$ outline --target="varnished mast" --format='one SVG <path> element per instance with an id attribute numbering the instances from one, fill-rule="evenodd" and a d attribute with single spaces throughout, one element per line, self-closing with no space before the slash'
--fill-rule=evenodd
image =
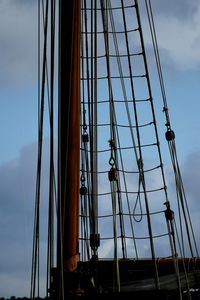
<path id="1" fill-rule="evenodd" d="M 81 4 L 80 0 L 67 1 L 65 0 L 60 0 L 59 49 L 59 116 L 58 165 L 58 183 L 59 187 L 58 208 L 58 265 L 70 272 L 76 269 L 79 258 L 78 240 L 79 232 L 79 192 L 80 148 L 80 60 L 80 28 Z"/>

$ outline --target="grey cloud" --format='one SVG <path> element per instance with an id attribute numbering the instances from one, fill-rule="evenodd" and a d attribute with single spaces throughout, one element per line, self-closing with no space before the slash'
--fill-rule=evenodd
<path id="1" fill-rule="evenodd" d="M 191 219 L 193 226 L 194 233 L 198 249 L 199 252 L 200 250 L 200 233 L 199 229 L 200 225 L 200 217 L 199 219 L 200 211 L 200 201 L 199 197 L 200 191 L 200 187 L 199 183 L 200 177 L 200 148 L 192 153 L 189 154 L 183 166 L 183 177 L 186 194 L 188 202 L 188 205 L 190 212 Z"/>
<path id="2" fill-rule="evenodd" d="M 37 56 L 37 10 L 36 1 L 3 1 L 0 4 L 0 55 L 1 59 L 0 64 L 0 85 L 8 85 L 35 81 L 36 76 Z M 29 2 L 33 5 L 26 5 L 25 2 Z"/>
<path id="3" fill-rule="evenodd" d="M 183 177 L 186 189 L 186 191 L 192 198 L 190 203 L 191 207 L 194 211 L 200 209 L 200 200 L 199 202 L 200 187 L 199 183 L 200 177 L 200 151 L 196 151 L 188 155 L 188 156 L 183 166 Z"/>
<path id="4" fill-rule="evenodd" d="M 15 0 L 14 4 L 12 1 L 9 2 L 13 3 L 13 5 L 23 5 L 30 6 L 34 5 L 34 7 L 37 3 L 37 1 L 35 0 L 27 0 L 29 1 L 25 0 Z"/>
<path id="5" fill-rule="evenodd" d="M 32 84 L 37 82 L 37 1 L 18 0 L 14 1 L 9 0 L 0 2 L 0 55 L 1 59 L 0 64 L 0 86 L 7 86 L 15 84 L 19 85 Z M 168 17 L 179 19 L 181 24 L 174 23 L 174 31 L 180 36 L 182 29 L 182 21 L 184 26 L 192 24 L 194 16 L 199 3 L 197 0 L 191 1 L 186 0 L 166 1 L 155 0 L 151 2 L 155 12 L 155 20 L 158 24 L 157 28 L 159 40 L 159 45 L 162 52 L 162 61 L 174 69 L 176 65 L 186 65 L 186 68 L 194 68 L 198 63 L 199 54 L 198 45 L 199 45 L 198 38 L 195 27 L 191 25 L 191 30 L 185 30 L 185 39 L 181 38 L 177 39 L 170 34 L 173 24 L 170 24 L 170 30 L 167 22 L 162 23 L 162 19 Z M 145 2 L 140 0 L 141 8 L 141 12 L 143 12 L 142 8 Z M 188 35 L 190 38 L 185 46 L 184 40 L 188 39 Z M 149 36 L 147 36 L 146 42 L 149 43 Z M 183 48 L 186 53 L 181 53 Z M 195 44 L 190 47 L 193 42 Z"/>
<path id="6" fill-rule="evenodd" d="M 12 161 L 0 166 L 0 234 L 1 246 L 0 269 L 0 286 L 1 296 L 10 297 L 13 293 L 17 296 L 28 296 L 30 291 L 30 279 L 32 247 L 33 232 L 34 210 L 35 184 L 36 178 L 37 144 L 33 144 L 23 148 L 18 158 Z M 44 145 L 44 159 L 42 180 L 41 203 L 41 215 L 47 209 L 48 183 L 48 140 Z M 41 219 L 41 259 L 43 260 L 41 277 L 45 274 L 46 232 L 47 216 Z"/>
<path id="7" fill-rule="evenodd" d="M 187 19 L 191 18 L 194 14 L 196 9 L 197 9 L 199 2 L 198 0 L 192 0 L 194 1 L 186 0 L 167 1 L 153 0 L 152 3 L 153 11 L 157 14 L 167 15 L 174 16 L 177 18 L 183 19 Z"/>

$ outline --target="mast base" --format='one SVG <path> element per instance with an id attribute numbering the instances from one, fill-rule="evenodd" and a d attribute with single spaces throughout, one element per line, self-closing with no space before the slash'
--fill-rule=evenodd
<path id="1" fill-rule="evenodd" d="M 64 261 L 64 269 L 69 272 L 73 272 L 77 269 L 78 263 L 80 260 L 80 256 L 79 254 L 75 254 L 75 255 L 71 257 L 67 260 Z"/>

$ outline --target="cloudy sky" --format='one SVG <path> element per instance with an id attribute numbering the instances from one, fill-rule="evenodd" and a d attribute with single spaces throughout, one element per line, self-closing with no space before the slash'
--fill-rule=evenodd
<path id="1" fill-rule="evenodd" d="M 35 185 L 35 178 L 37 147 L 37 19 L 37 0 L 0 0 L 0 123 L 0 135 L 1 139 L 0 156 L 0 241 L 1 245 L 0 266 L 0 296 L 10 297 L 12 295 L 21 296 L 28 295 L 30 290 L 30 275 L 33 216 Z M 199 115 L 200 107 L 199 97 L 200 93 L 200 4 L 199 0 L 152 0 L 158 39 L 166 89 L 171 117 L 172 126 L 176 134 L 176 140 L 179 159 L 192 211 L 196 221 L 200 210 L 199 193 L 200 163 L 200 141 L 199 137 L 200 125 Z M 146 36 L 147 46 L 150 42 L 149 36 Z M 143 0 L 139 0 L 141 7 L 143 7 Z M 49 134 L 45 130 L 45 138 Z"/>

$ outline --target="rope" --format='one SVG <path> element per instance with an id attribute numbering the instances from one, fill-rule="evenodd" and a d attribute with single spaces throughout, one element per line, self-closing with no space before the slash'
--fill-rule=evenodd
<path id="1" fill-rule="evenodd" d="M 50 75 L 50 90 L 49 113 L 50 135 L 50 159 L 49 164 L 50 168 L 49 173 L 49 205 L 48 228 L 48 238 L 47 261 L 47 281 L 46 296 L 49 292 L 51 287 L 51 271 L 54 266 L 54 254 L 55 256 L 54 249 L 54 206 L 54 202 L 57 197 L 56 192 L 54 164 L 54 76 L 55 54 L 55 0 L 51 0 L 51 40 Z"/>
<path id="2" fill-rule="evenodd" d="M 48 1 L 46 1 L 45 11 L 44 28 L 44 38 L 43 55 L 42 78 L 41 95 L 39 95 L 40 88 L 38 88 L 38 107 L 39 109 L 38 114 L 39 118 L 38 123 L 38 148 L 37 171 L 36 181 L 35 204 L 35 214 L 34 223 L 33 242 L 32 261 L 31 284 L 31 291 L 30 295 L 31 299 L 35 299 L 36 287 L 36 279 L 37 281 L 37 297 L 39 297 L 40 289 L 40 258 L 39 254 L 40 246 L 39 248 L 40 234 L 40 210 L 41 174 L 42 166 L 41 168 L 42 160 L 43 138 L 43 131 L 44 109 L 45 83 L 46 58 L 47 48 L 47 39 L 48 17 Z M 38 35 L 40 38 L 40 5 L 38 1 Z M 40 70 L 40 44 L 38 41 L 38 70 Z M 43 11 L 44 13 L 44 2 L 42 2 Z M 41 78 L 38 74 L 38 80 Z M 39 85 L 40 87 L 40 82 Z"/>
<path id="3" fill-rule="evenodd" d="M 148 18 L 151 34 L 156 62 L 160 85 L 163 102 L 163 107 L 164 105 L 163 111 L 165 114 L 167 131 L 166 134 L 166 138 L 168 142 L 169 149 L 173 168 L 175 177 L 176 188 L 178 204 L 179 219 L 180 225 L 182 248 L 180 247 L 180 253 L 184 252 L 184 242 L 182 225 L 181 210 L 182 209 L 187 235 L 190 251 L 193 258 L 193 250 L 190 236 L 189 225 L 194 243 L 195 249 L 198 255 L 196 243 L 193 230 L 189 212 L 185 195 L 184 189 L 177 158 L 175 142 L 175 137 L 174 133 L 171 128 L 169 112 L 167 102 L 167 100 L 164 83 L 160 59 L 158 47 L 155 26 L 153 16 L 152 8 L 150 0 L 145 0 L 145 2 Z M 174 258 L 174 262 L 176 275 L 177 279 L 177 284 L 179 291 L 179 299 L 182 299 L 181 287 L 178 264 L 176 262 L 176 258 Z M 172 250 L 174 246 L 175 255 L 177 255 L 176 252 L 175 239 L 173 226 L 171 221 L 171 233 L 172 237 L 171 248 Z M 188 280 L 185 267 L 184 265 L 184 271 L 188 288 L 189 296 L 190 300 L 191 298 L 189 287 Z M 180 242 L 177 230 L 176 228 L 177 239 L 180 246 Z M 187 211 L 187 215 L 186 217 L 185 205 Z M 188 226 L 187 217 L 189 220 L 189 224 Z M 170 226 L 169 228 L 169 234 L 170 232 Z"/>
<path id="4" fill-rule="evenodd" d="M 141 174 L 150 171 L 143 168 L 143 170 L 139 169 L 135 172 L 126 170 L 124 164 L 123 159 L 124 159 L 122 151 L 126 150 L 133 149 L 136 157 L 136 163 L 138 164 L 139 159 L 138 150 L 147 147 L 158 147 L 159 141 L 157 139 L 155 143 L 143 144 L 141 143 L 136 146 L 134 129 L 144 128 L 153 125 L 155 126 L 154 120 L 146 123 L 133 125 L 132 120 L 131 112 L 129 107 L 129 103 L 133 103 L 133 99 L 128 98 L 124 75 L 128 80 L 135 78 L 140 78 L 147 80 L 146 74 L 140 75 L 131 74 L 126 76 L 123 72 L 121 58 L 126 57 L 143 56 L 143 50 L 141 53 L 140 49 L 137 53 L 131 53 L 131 51 L 125 55 L 124 53 L 120 53 L 117 38 L 117 32 L 120 32 L 116 28 L 110 1 L 107 2 L 107 6 L 108 10 L 106 11 L 104 2 L 102 0 L 101 4 L 103 34 L 105 50 L 105 54 L 101 55 L 95 55 L 96 59 L 100 59 L 105 58 L 107 71 L 105 76 L 95 76 L 95 80 L 93 79 L 89 70 L 90 62 L 93 60 L 92 55 L 88 50 L 88 34 L 91 34 L 88 30 L 87 23 L 90 24 L 89 17 L 86 11 L 83 11 L 85 18 L 84 17 L 85 22 L 84 29 L 82 33 L 82 44 L 85 40 L 86 55 L 82 50 L 82 85 L 83 89 L 82 93 L 82 106 L 85 113 L 86 113 L 85 105 L 88 105 L 87 119 L 83 113 L 83 120 L 85 120 L 92 126 L 91 121 L 91 102 L 90 98 L 91 93 L 88 81 L 94 80 L 96 83 L 96 80 L 101 81 L 104 77 L 108 83 L 109 100 L 101 100 L 97 99 L 97 104 L 104 104 L 108 103 L 110 108 L 110 122 L 106 123 L 98 124 L 98 128 L 110 126 L 110 140 L 114 140 L 115 146 L 114 156 L 115 158 L 117 171 L 120 175 L 118 182 L 117 194 L 119 206 L 119 217 L 121 217 L 120 225 L 123 239 L 125 239 L 125 227 L 123 219 L 125 214 L 124 214 L 122 206 L 122 195 L 125 194 L 128 208 L 133 239 L 134 243 L 135 243 L 133 223 L 133 216 L 129 196 L 133 193 L 128 190 L 126 175 L 133 174 L 138 174 L 140 179 L 140 184 L 142 188 Z M 128 124 L 120 124 L 117 120 L 115 105 L 119 103 L 125 103 L 125 106 L 128 119 Z M 134 145 L 125 147 L 121 146 L 119 131 L 120 128 L 127 128 L 130 132 L 132 143 Z M 113 92 L 113 80 L 120 79 L 124 100 L 114 99 Z M 112 75 L 110 71 L 110 61 L 107 56 L 117 59 L 116 63 L 119 71 L 119 76 Z M 135 103 L 151 103 L 152 100 L 148 97 L 141 99 L 134 98 Z M 109 43 L 110 35 L 112 35 L 113 39 L 115 52 L 110 51 Z M 95 173 L 85 165 L 84 170 L 89 178 Z M 166 190 L 166 186 L 164 183 L 162 187 L 151 191 L 146 189 L 146 193 Z M 100 193 L 98 191 L 98 197 L 103 197 L 107 195 L 112 195 L 112 192 Z M 97 154 L 109 152 L 111 149 L 98 149 Z M 126 28 L 127 33 L 139 32 L 138 27 L 133 31 Z M 87 149 L 85 145 L 80 150 L 91 152 L 91 147 Z M 162 162 L 152 169 L 152 171 L 162 167 Z M 102 171 L 98 170 L 96 175 L 107 173 L 107 171 Z M 88 187 L 88 197 L 92 197 L 92 191 Z M 83 122 L 83 133 L 86 126 L 84 121 Z M 88 70 L 87 72 L 83 71 L 85 65 Z M 121 183 L 124 185 L 124 189 L 120 188 Z M 145 192 L 141 187 L 140 194 Z M 108 17 L 110 27 L 108 29 Z M 135 251 L 137 254 L 137 249 L 135 245 Z M 141 215 L 146 215 L 148 214 L 141 213 Z M 123 182 L 119 183 L 122 178 Z M 138 196 L 138 191 L 135 192 Z M 87 90 L 84 88 L 88 86 Z M 82 158 L 86 157 L 84 154 Z M 89 102 L 87 99 L 88 96 Z"/>
<path id="5" fill-rule="evenodd" d="M 82 80 L 82 95 L 83 99 L 82 104 L 82 130 L 81 151 L 82 171 L 81 169 L 82 174 L 86 180 L 84 182 L 84 187 L 89 191 L 91 191 L 91 186 L 89 173 L 89 171 L 90 173 L 88 152 L 90 151 L 88 148 L 89 137 L 88 133 L 88 129 L 86 121 L 86 104 L 90 104 L 85 102 L 85 92 L 84 83 Z M 84 236 L 86 241 L 85 245 L 82 245 L 82 259 L 85 260 L 90 260 L 91 256 L 90 254 L 89 241 L 89 228 L 90 214 L 88 214 L 88 206 L 91 202 L 91 198 L 90 193 L 86 195 L 81 195 L 81 213 L 82 211 L 81 228 L 83 233 L 82 236 Z M 87 19 L 86 12 L 86 10 L 82 10 L 82 29 L 84 26 L 84 18 Z M 83 45 L 84 41 L 84 38 L 81 34 L 81 55 L 84 55 L 84 49 Z M 85 71 L 83 60 L 82 61 L 82 65 L 81 63 L 82 71 L 81 69 L 82 75 L 83 78 Z M 88 69 L 88 60 L 87 62 L 87 71 Z M 87 23 L 85 26 L 86 26 L 87 29 Z M 87 40 L 87 36 L 86 34 L 86 38 Z M 88 58 L 88 53 L 87 56 Z"/>
<path id="6" fill-rule="evenodd" d="M 138 190 L 136 199 L 135 204 L 133 210 L 133 217 L 136 222 L 141 222 L 142 220 L 143 215 L 144 215 L 142 211 L 141 196 L 140 197 L 141 193 L 140 189 L 141 187 L 142 181 L 141 174 L 139 174 Z M 136 214 L 136 210 L 138 205 L 139 202 L 139 206 L 140 212 L 139 214 Z M 138 218 L 135 217 L 137 216 Z"/>
<path id="7" fill-rule="evenodd" d="M 83 108 L 81 129 L 83 135 L 87 135 L 84 129 L 89 128 L 89 143 L 82 143 L 81 149 L 82 153 L 82 170 L 86 179 L 87 195 L 81 197 L 83 207 L 81 215 L 84 228 L 83 235 L 80 240 L 85 243 L 86 249 L 85 257 L 89 256 L 87 247 L 89 239 L 88 235 L 90 231 L 87 220 L 92 216 L 92 197 L 97 197 L 99 204 L 111 200 L 111 207 L 98 215 L 103 225 L 103 218 L 113 219 L 113 232 L 107 236 L 101 236 L 101 240 L 113 240 L 114 259 L 117 260 L 116 248 L 121 240 L 122 257 L 126 259 L 130 248 L 129 240 L 134 241 L 130 251 L 134 250 L 138 259 L 138 246 L 135 241 L 141 239 L 149 240 L 152 258 L 155 262 L 155 285 L 159 290 L 159 278 L 154 246 L 156 238 L 169 236 L 171 243 L 171 251 L 175 259 L 175 268 L 178 280 L 180 280 L 176 262 L 176 248 L 177 238 L 173 232 L 173 224 L 166 225 L 168 230 L 157 234 L 153 232 L 152 224 L 154 220 L 153 215 L 163 213 L 163 209 L 151 212 L 150 205 L 154 205 L 154 197 L 159 198 L 164 202 L 169 202 L 159 140 L 153 100 L 148 69 L 138 2 L 128 7 L 121 0 L 121 8 L 115 11 L 114 3 L 109 0 L 101 0 L 97 10 L 102 13 L 93 12 L 95 4 L 86 7 L 86 1 L 83 8 L 84 22 L 82 33 L 82 46 L 84 50 L 81 54 L 82 66 L 82 97 L 81 103 Z M 95 150 L 93 142 L 94 129 L 106 134 L 109 130 L 108 138 L 114 146 L 109 148 L 102 142 L 102 148 Z M 110 160 L 111 168 L 115 169 L 117 180 L 108 189 L 102 188 L 101 184 L 105 186 L 104 176 L 108 171 L 105 164 Z M 146 218 L 149 230 L 147 235 L 139 237 L 134 231 L 136 227 L 134 221 L 142 224 Z M 145 158 L 150 151 L 154 151 L 156 146 L 156 157 L 157 163 L 147 167 Z M 148 173 L 152 177 L 158 173 L 161 180 L 160 187 L 157 183 L 155 188 L 149 187 Z M 166 116 L 167 131 L 172 130 L 169 126 L 169 114 L 165 99 L 164 82 L 161 86 L 164 102 L 164 112 Z M 127 24 L 128 9 L 136 14 L 137 24 L 131 28 Z M 96 194 L 90 184 L 93 176 L 99 179 L 100 185 L 99 190 Z M 93 125 L 94 111 L 94 104 L 99 106 L 99 115 L 98 125 Z M 144 96 L 137 95 L 137 82 L 142 82 L 145 89 Z M 139 63 L 144 64 L 144 71 L 137 72 L 134 68 L 134 60 L 137 64 L 137 57 Z M 92 168 L 93 157 L 103 155 L 99 160 L 99 169 Z M 146 109 L 150 113 L 143 123 L 140 119 L 140 113 Z M 138 34 L 140 45 L 134 49 L 134 37 Z M 127 154 L 134 163 L 132 168 L 127 164 L 126 156 Z M 154 140 L 147 139 L 145 144 L 145 134 L 154 134 Z M 101 47 L 95 47 L 97 37 L 101 42 Z M 135 182 L 133 178 L 137 177 L 137 188 L 131 188 Z M 126 47 L 120 45 L 122 36 Z M 163 82 L 162 74 L 159 70 L 159 79 Z M 98 24 L 96 24 L 95 17 L 96 13 L 98 17 Z M 104 117 L 104 111 L 105 115 L 109 109 L 109 115 Z M 96 85 L 98 80 L 99 84 L 98 91 Z M 124 69 L 124 61 L 128 66 Z M 181 209 L 181 199 L 178 203 Z M 120 113 L 124 114 L 120 120 Z M 129 121 L 123 123 L 125 118 Z M 116 223 L 118 232 L 116 236 Z M 94 67 L 98 63 L 99 68 Z M 90 201 L 87 207 L 86 201 Z M 157 65 L 159 60 L 157 55 Z M 130 143 L 126 143 L 126 138 Z M 181 235 L 183 240 L 183 230 Z"/>
<path id="8" fill-rule="evenodd" d="M 100 236 L 103 241 L 113 241 L 114 270 L 113 289 L 120 292 L 119 255 L 119 245 L 124 259 L 128 258 L 129 249 L 134 252 L 137 259 L 139 255 L 138 246 L 140 240 L 149 241 L 152 258 L 155 262 L 155 285 L 159 290 L 159 280 L 154 245 L 154 240 L 169 236 L 172 256 L 181 300 L 181 286 L 177 253 L 177 245 L 183 258 L 185 253 L 183 222 L 187 233 L 189 246 L 192 257 L 198 253 L 195 239 L 178 162 L 174 138 L 168 140 L 171 158 L 175 176 L 181 234 L 179 239 L 178 231 L 175 220 L 167 221 L 167 230 L 157 234 L 153 232 L 152 223 L 153 216 L 163 214 L 164 210 L 150 211 L 151 199 L 161 191 L 167 203 L 169 203 L 166 186 L 152 96 L 138 3 L 125 6 L 122 0 L 120 8 L 111 0 L 100 0 L 100 7 L 97 7 L 97 1 L 82 0 L 82 27 L 81 44 L 82 74 L 81 83 L 82 87 L 81 104 L 82 108 L 81 125 L 82 140 L 81 145 L 81 197 L 81 247 L 83 260 L 96 259 L 98 248 L 90 245 L 90 233 L 98 234 L 98 222 L 104 218 L 112 219 L 113 223 L 112 234 Z M 50 270 L 54 265 L 54 207 L 56 206 L 58 216 L 61 204 L 56 202 L 57 197 L 56 184 L 54 165 L 54 98 L 55 32 L 55 14 L 56 4 L 55 0 L 51 0 L 51 9 L 48 8 L 49 0 L 44 1 L 38 1 L 38 157 L 36 186 L 34 232 L 31 281 L 31 299 L 35 299 L 35 294 L 39 299 L 40 287 L 40 199 L 40 192 L 42 164 L 43 130 L 45 99 L 45 92 L 47 93 L 49 113 L 50 135 L 49 209 L 48 239 L 47 258 L 47 294 L 50 284 Z M 145 0 L 159 76 L 166 120 L 167 134 L 173 136 L 171 128 L 163 77 L 158 49 L 152 10 L 150 0 Z M 103 145 L 102 149 L 97 149 L 97 134 L 101 128 L 109 128 L 110 147 Z M 60 218 L 60 229 L 59 236 L 61 245 L 60 249 L 61 265 L 61 295 L 64 300 L 64 278 L 62 260 L 63 227 L 64 221 Z M 156 146 L 158 153 L 157 162 L 151 166 L 144 165 L 145 151 L 153 151 Z M 97 187 L 97 181 L 101 180 L 101 175 L 108 174 L 115 179 L 110 181 L 109 192 Z M 111 201 L 111 210 L 97 216 L 98 202 L 109 198 Z M 47 61 L 48 15 L 51 11 L 51 35 L 50 69 Z M 152 176 L 158 171 L 162 178 L 162 183 L 154 188 L 148 186 L 148 174 Z M 42 13 L 44 37 L 42 67 L 41 71 L 40 42 L 40 22 L 41 16 L 40 5 L 42 5 Z M 134 9 L 138 26 L 128 28 L 126 13 Z M 135 223 L 142 223 L 143 219 L 147 220 L 148 233 L 140 236 L 135 229 Z M 147 95 L 137 97 L 137 80 L 147 83 Z M 103 112 L 109 107 L 109 122 L 99 122 L 98 118 L 101 112 L 96 110 L 99 103 Z M 99 164 L 97 156 L 111 153 L 106 163 L 110 163 L 110 171 L 106 170 L 105 166 Z M 132 49 L 132 38 L 135 34 L 139 34 L 141 50 Z M 132 63 L 139 58 L 144 64 L 144 72 L 136 72 Z M 156 137 L 152 140 L 143 141 L 143 131 L 149 133 L 152 127 Z M 140 122 L 140 110 L 147 108 L 151 110 L 147 120 Z M 107 95 L 101 97 L 104 91 L 100 91 L 97 81 L 105 87 L 107 83 Z M 133 167 L 126 166 L 125 157 L 128 153 L 133 163 Z M 103 53 L 99 53 L 100 44 L 96 40 L 102 37 L 103 45 Z M 127 51 L 120 47 L 120 40 L 123 35 Z M 184 265 L 185 278 L 188 291 L 190 290 L 188 276 Z M 105 74 L 98 74 L 101 69 L 101 62 L 107 66 L 103 68 Z M 122 110 L 127 121 L 119 118 Z M 123 64 L 124 59 L 129 67 L 124 71 Z M 118 12 L 122 19 L 122 24 L 117 20 Z M 120 141 L 127 136 L 130 143 Z M 132 188 L 134 181 L 136 177 L 136 187 Z M 129 241 L 133 242 L 131 248 Z M 114 63 L 114 71 L 111 69 Z M 129 231 L 125 228 L 129 225 Z"/>
<path id="9" fill-rule="evenodd" d="M 182 300 L 181 283 L 180 278 L 179 267 L 177 258 L 178 254 L 177 253 L 176 242 L 174 226 L 174 218 L 169 218 L 169 220 L 166 216 L 167 227 L 168 227 L 169 238 L 171 250 L 174 266 L 175 273 L 177 285 L 178 290 L 179 294 L 179 299 Z M 166 203 L 167 209 L 168 210 L 171 212 L 170 208 L 170 204 L 168 203 Z"/>
<path id="10" fill-rule="evenodd" d="M 191 254 L 192 257 L 194 257 L 194 252 L 190 235 L 192 237 L 197 257 L 198 256 L 198 252 L 192 224 L 185 193 L 184 188 L 183 182 L 179 166 L 176 150 L 175 137 L 174 133 L 171 128 L 170 119 L 165 89 L 161 65 L 159 53 L 156 33 L 154 20 L 153 19 L 153 13 L 151 4 L 151 0 L 145 0 L 146 8 L 151 32 L 151 36 L 153 44 L 154 51 L 157 65 L 157 68 L 162 96 L 164 106 L 163 111 L 165 113 L 167 130 L 166 135 L 166 139 L 168 140 L 168 144 L 171 158 L 174 172 L 175 176 L 175 180 L 177 192 L 177 199 L 181 206 L 183 214 L 187 236 Z M 179 212 L 180 228 L 182 232 L 181 216 Z M 184 252 L 183 233 L 182 235 L 182 247 Z"/>
<path id="11" fill-rule="evenodd" d="M 186 267 L 184 257 L 186 256 L 184 256 L 181 248 L 181 244 L 179 238 L 178 230 L 177 227 L 175 219 L 174 221 L 174 225 L 176 234 L 179 247 L 180 255 L 182 259 L 182 261 L 184 273 L 185 278 L 187 287 L 188 299 L 188 300 L 192 300 L 191 291 L 189 280 Z"/>
<path id="12" fill-rule="evenodd" d="M 90 145 L 92 145 L 93 145 L 93 141 L 92 126 L 89 124 L 92 124 L 92 119 L 91 121 L 92 116 L 91 109 L 91 96 L 90 82 L 89 78 L 90 78 L 89 59 L 89 43 L 88 36 L 87 31 L 88 33 L 87 22 L 88 17 L 87 15 L 87 11 L 86 6 L 87 8 L 86 0 L 84 0 L 84 21 L 86 34 L 85 36 L 86 42 L 85 40 L 86 64 L 87 83 L 87 92 L 86 90 L 88 101 L 88 117 L 89 129 L 89 133 Z M 92 157 L 92 146 L 91 146 L 90 151 L 90 161 L 88 156 L 87 161 L 87 170 L 91 170 L 92 169 L 92 165 L 91 160 L 93 160 Z M 92 201 L 91 196 L 89 199 L 88 197 L 89 205 L 89 213 L 91 217 L 92 215 Z M 91 192 L 92 190 L 92 178 L 88 179 L 88 184 L 89 182 L 88 188 Z M 90 218 L 90 228 L 93 232 L 92 227 L 93 229 L 93 220 L 94 219 Z M 89 166 L 90 163 L 90 168 Z M 91 194 L 92 196 L 92 191 Z"/>
<path id="13" fill-rule="evenodd" d="M 105 51 L 106 55 L 106 66 L 108 81 L 108 90 L 110 102 L 109 103 L 109 110 L 110 116 L 109 114 L 110 122 L 110 141 L 113 141 L 115 144 L 116 138 L 117 134 L 118 136 L 116 125 L 116 117 L 114 104 L 112 100 L 113 100 L 113 90 L 111 78 L 110 66 L 109 53 L 110 53 L 109 46 L 108 24 L 108 10 L 106 10 L 107 5 L 108 7 L 108 2 L 106 2 L 106 8 L 103 0 L 99 3 L 101 4 L 102 12 L 102 20 L 104 32 Z M 123 256 L 125 259 L 126 255 L 126 246 L 124 238 L 124 228 L 123 211 L 120 194 L 118 192 L 118 203 L 119 209 L 121 213 L 120 218 L 120 226 L 122 241 L 122 248 Z M 114 150 L 116 168 L 118 168 L 118 155 L 115 149 Z M 120 183 L 118 180 L 118 184 L 120 187 Z"/>
<path id="14" fill-rule="evenodd" d="M 133 107 L 136 125 L 137 127 L 136 132 L 139 148 L 139 159 L 137 159 L 138 168 L 141 172 L 142 185 L 144 192 L 144 197 L 147 214 L 147 219 L 150 242 L 150 246 L 151 250 L 152 258 L 155 262 L 155 253 L 153 240 L 152 235 L 153 237 L 152 230 L 151 221 L 149 213 L 149 208 L 147 196 L 146 191 L 146 186 L 145 179 L 143 175 L 143 165 L 140 169 L 139 161 L 143 162 L 143 158 L 141 149 L 140 144 L 141 144 L 140 139 L 140 134 L 138 126 L 138 119 L 136 103 L 133 100 Z M 123 1 L 121 0 L 122 10 L 123 19 L 125 31 L 125 38 L 128 57 L 128 61 L 129 71 L 131 79 L 130 80 L 131 88 L 133 99 L 135 99 L 134 87 L 133 83 L 132 74 L 132 70 L 130 58 L 129 54 L 130 52 L 129 47 L 129 43 L 127 33 L 127 26 L 124 7 Z M 141 41 L 142 43 L 142 34 L 141 30 L 140 17 L 138 8 L 137 1 L 135 1 L 136 9 L 136 14 L 138 22 L 139 31 L 140 33 Z M 156 272 L 155 280 L 156 288 L 159 288 L 159 284 L 158 273 L 157 268 L 155 263 L 155 274 Z"/>
<path id="15" fill-rule="evenodd" d="M 116 215 L 117 217 L 116 211 L 117 213 L 116 200 L 116 183 L 114 182 L 110 182 L 110 186 L 111 190 L 112 198 L 113 220 L 113 227 L 114 245 L 114 254 L 115 266 L 113 274 L 114 278 L 113 279 L 113 292 L 117 288 L 117 292 L 120 292 L 120 277 L 119 268 L 118 255 L 118 251 L 117 230 L 117 220 Z M 116 288 L 115 287 L 115 281 L 116 283 Z"/>

